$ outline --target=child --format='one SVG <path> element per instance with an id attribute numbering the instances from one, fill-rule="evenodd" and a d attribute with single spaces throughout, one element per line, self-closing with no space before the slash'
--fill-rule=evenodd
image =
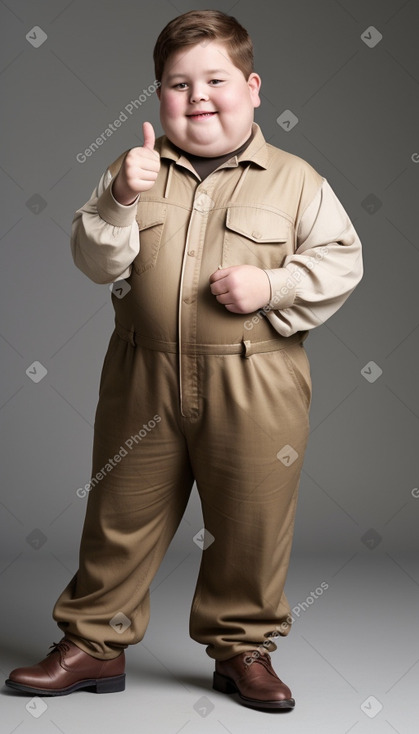
<path id="1" fill-rule="evenodd" d="M 204 548 L 190 616 L 190 634 L 215 661 L 214 689 L 237 694 L 242 705 L 264 709 L 294 707 L 291 691 L 274 672 L 269 653 L 277 648 L 274 640 L 289 633 L 292 620 L 284 588 L 291 548 L 299 479 L 308 436 L 311 395 L 310 369 L 303 342 L 308 333 L 338 310 L 362 277 L 361 243 L 350 221 L 327 181 L 304 160 L 266 143 L 259 126 L 252 120 L 259 103 L 260 77 L 254 71 L 251 38 L 235 19 L 219 11 L 190 11 L 172 20 L 159 35 L 154 52 L 163 135 L 156 141 L 151 123 L 143 123 L 144 144 L 126 152 L 106 170 L 90 200 L 74 215 L 72 249 L 75 265 L 97 284 L 121 281 L 113 290 L 115 325 L 103 366 L 95 424 L 92 479 L 81 542 L 79 568 L 55 604 L 53 615 L 64 635 L 39 665 L 12 671 L 8 685 L 31 694 L 59 695 L 90 686 L 99 693 L 124 690 L 124 648 L 143 639 L 149 619 L 149 588 L 184 513 L 194 480 L 200 496 L 205 527 Z"/>

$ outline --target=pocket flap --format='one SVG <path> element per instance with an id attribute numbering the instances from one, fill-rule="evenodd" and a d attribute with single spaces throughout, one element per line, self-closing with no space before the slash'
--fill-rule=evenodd
<path id="1" fill-rule="evenodd" d="M 231 230 L 246 237 L 256 243 L 282 243 L 287 241 L 289 236 L 291 223 L 285 217 L 278 213 L 270 210 L 255 207 L 243 206 L 237 206 L 227 208 L 226 227 Z"/>
<path id="2" fill-rule="evenodd" d="M 140 231 L 144 230 L 157 225 L 164 223 L 166 218 L 166 205 L 159 202 L 142 201 L 140 200 L 137 206 L 136 219 Z"/>

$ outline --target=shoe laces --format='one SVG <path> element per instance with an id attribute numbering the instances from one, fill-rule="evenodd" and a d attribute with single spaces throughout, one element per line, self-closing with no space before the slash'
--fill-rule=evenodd
<path id="1" fill-rule="evenodd" d="M 50 655 L 57 650 L 58 651 L 64 653 L 71 649 L 70 648 L 69 644 L 65 640 L 61 640 L 61 641 L 57 643 L 55 642 L 54 641 L 52 645 L 50 645 L 51 650 L 46 655 Z"/>
<path id="2" fill-rule="evenodd" d="M 271 670 L 271 658 L 268 652 L 262 652 L 258 656 L 248 655 L 244 656 L 244 662 L 247 668 L 253 663 L 257 662 L 261 663 L 267 670 Z"/>

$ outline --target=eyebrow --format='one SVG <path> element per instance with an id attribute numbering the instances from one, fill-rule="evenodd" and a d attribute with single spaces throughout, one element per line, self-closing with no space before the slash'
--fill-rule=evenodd
<path id="1" fill-rule="evenodd" d="M 213 70 L 208 70 L 203 73 L 212 75 L 219 74 L 230 75 L 228 74 L 230 73 L 225 70 L 221 69 L 217 69 Z M 174 73 L 176 74 L 172 74 L 167 77 L 167 81 L 171 81 L 175 78 L 184 78 L 188 76 L 187 73 L 181 74 L 183 73 Z"/>

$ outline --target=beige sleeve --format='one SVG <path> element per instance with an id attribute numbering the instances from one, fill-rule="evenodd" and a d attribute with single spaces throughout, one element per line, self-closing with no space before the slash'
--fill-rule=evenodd
<path id="1" fill-rule="evenodd" d="M 129 206 L 123 206 L 116 201 L 112 194 L 112 177 L 108 168 L 101 177 L 88 202 L 76 211 L 72 224 L 71 241 L 71 250 L 75 265 L 88 277 L 96 283 L 105 284 L 129 277 L 131 270 L 131 264 L 139 252 L 139 231 L 135 218 L 138 199 Z"/>
<path id="2" fill-rule="evenodd" d="M 286 257 L 281 268 L 266 270 L 271 286 L 271 298 L 265 314 L 276 330 L 283 336 L 289 336 L 297 332 L 311 329 L 323 323 L 339 309 L 358 284 L 363 275 L 362 249 L 360 240 L 346 212 L 325 178 L 312 200 L 303 213 L 297 227 L 295 253 Z"/>

